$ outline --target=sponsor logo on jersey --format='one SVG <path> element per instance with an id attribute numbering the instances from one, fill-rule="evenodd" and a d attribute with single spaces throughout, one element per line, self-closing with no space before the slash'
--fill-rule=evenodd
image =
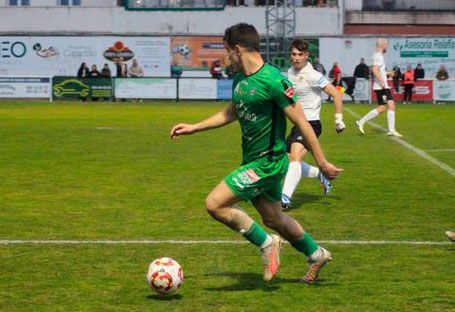
<path id="1" fill-rule="evenodd" d="M 288 87 L 284 92 L 284 93 L 288 98 L 292 98 L 295 94 L 295 92 L 293 88 L 292 87 Z"/>
<path id="2" fill-rule="evenodd" d="M 255 181 L 256 182 L 260 179 L 259 177 L 253 169 L 249 169 L 245 171 L 245 172 L 254 184 Z"/>
<path id="3" fill-rule="evenodd" d="M 249 185 L 258 181 L 260 178 L 255 172 L 253 169 L 248 169 L 248 170 L 241 172 L 236 176 L 241 180 L 239 181 L 245 185 Z M 234 180 L 236 180 L 235 177 Z"/>

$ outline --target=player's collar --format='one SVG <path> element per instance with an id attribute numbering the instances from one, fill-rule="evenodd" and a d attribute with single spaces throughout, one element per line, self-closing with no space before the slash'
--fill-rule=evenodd
<path id="1" fill-rule="evenodd" d="M 262 66 L 256 71 L 248 75 L 244 74 L 247 76 L 245 77 L 250 77 L 256 74 L 262 70 L 266 63 L 267 62 L 263 62 Z"/>

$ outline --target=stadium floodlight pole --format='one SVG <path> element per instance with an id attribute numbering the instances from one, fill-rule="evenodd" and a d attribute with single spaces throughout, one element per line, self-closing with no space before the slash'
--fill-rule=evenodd
<path id="1" fill-rule="evenodd" d="M 296 22 L 296 18 L 294 2 L 293 0 L 276 0 L 272 6 L 267 1 L 265 19 L 266 23 L 266 42 L 265 57 L 267 62 L 282 69 L 287 66 L 288 54 L 291 42 L 295 36 Z"/>

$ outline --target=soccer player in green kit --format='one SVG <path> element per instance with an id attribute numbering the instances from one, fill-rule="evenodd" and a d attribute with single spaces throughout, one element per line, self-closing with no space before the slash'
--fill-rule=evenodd
<path id="1" fill-rule="evenodd" d="M 206 209 L 213 218 L 241 234 L 250 242 L 260 248 L 263 262 L 263 280 L 270 281 L 277 272 L 280 262 L 280 252 L 282 244 L 282 237 L 289 241 L 294 248 L 306 255 L 310 267 L 301 282 L 312 283 L 317 280 L 319 271 L 331 258 L 331 253 L 319 246 L 309 234 L 305 232 L 299 223 L 281 210 L 281 182 L 287 171 L 288 161 L 285 142 L 286 126 L 286 116 L 299 128 L 309 146 L 319 168 L 329 179 L 334 179 L 342 170 L 329 163 L 325 158 L 317 139 L 298 102 L 291 84 L 278 70 L 264 62 L 259 51 L 260 46 L 259 35 L 252 25 L 240 23 L 226 29 L 223 40 L 233 67 L 237 73 L 234 78 L 233 91 L 233 101 L 225 109 L 202 121 L 194 124 L 178 124 L 173 127 L 170 134 L 173 139 L 181 135 L 186 135 L 223 126 L 238 120 L 240 124 L 242 135 L 242 165 L 231 173 L 212 190 L 205 200 Z M 234 204 L 242 200 L 251 201 L 261 216 L 264 224 L 282 235 L 269 234 L 256 222 Z"/>

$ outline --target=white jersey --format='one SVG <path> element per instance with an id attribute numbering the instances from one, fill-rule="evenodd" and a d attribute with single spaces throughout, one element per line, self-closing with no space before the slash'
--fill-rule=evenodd
<path id="1" fill-rule="evenodd" d="M 391 88 L 388 85 L 386 67 L 384 59 L 383 54 L 379 52 L 375 52 L 372 56 L 372 66 L 377 66 L 379 70 L 379 73 L 382 78 L 383 79 L 385 88 L 387 89 Z M 382 88 L 378 79 L 373 75 L 374 76 L 374 80 L 373 89 L 376 90 L 381 90 Z"/>
<path id="2" fill-rule="evenodd" d="M 295 91 L 307 119 L 308 120 L 320 120 L 320 113 L 322 102 L 321 93 L 323 88 L 327 86 L 330 83 L 327 78 L 313 68 L 312 64 L 308 63 L 300 70 L 295 70 L 292 66 L 288 71 L 287 76 L 289 80 L 293 85 Z"/>

